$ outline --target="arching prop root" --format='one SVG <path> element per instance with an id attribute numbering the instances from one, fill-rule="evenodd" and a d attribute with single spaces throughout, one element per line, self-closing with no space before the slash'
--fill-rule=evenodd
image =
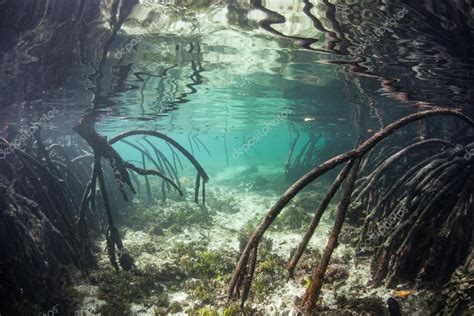
<path id="1" fill-rule="evenodd" d="M 307 173 L 293 184 L 280 198 L 263 219 L 251 236 L 241 255 L 229 285 L 228 298 L 240 297 L 243 305 L 247 298 L 256 264 L 257 247 L 264 234 L 282 210 L 299 192 L 316 179 L 330 170 L 342 164 L 347 163 L 334 182 L 316 212 L 302 241 L 290 262 L 288 268 L 291 275 L 316 228 L 322 215 L 341 184 L 345 182 L 345 188 L 336 213 L 336 219 L 321 262 L 314 270 L 310 285 L 307 290 L 301 305 L 305 312 L 312 313 L 317 302 L 324 279 L 324 275 L 332 253 L 336 246 L 339 234 L 346 216 L 347 210 L 353 198 L 354 184 L 357 178 L 360 162 L 378 143 L 399 129 L 411 123 L 433 116 L 452 116 L 460 119 L 467 123 L 470 127 L 474 127 L 474 121 L 455 110 L 445 109 L 434 109 L 409 115 L 394 122 L 379 131 L 356 148 L 328 160 Z"/>
<path id="2" fill-rule="evenodd" d="M 130 170 L 144 176 L 152 175 L 162 178 L 165 183 L 171 186 L 181 195 L 183 195 L 181 188 L 169 177 L 157 170 L 150 170 L 138 167 L 129 162 L 124 161 L 112 145 L 119 141 L 123 141 L 139 151 L 142 155 L 147 157 L 157 168 L 163 170 L 156 161 L 145 148 L 141 148 L 125 140 L 128 136 L 143 135 L 163 139 L 183 154 L 194 165 L 198 172 L 198 178 L 203 178 L 203 204 L 204 202 L 204 185 L 209 179 L 208 175 L 194 157 L 184 148 L 177 142 L 165 135 L 158 132 L 145 130 L 134 130 L 122 133 L 108 140 L 96 132 L 93 125 L 93 120 L 89 120 L 86 116 L 73 129 L 92 147 L 94 154 L 94 166 L 92 176 L 83 196 L 81 207 L 79 222 L 85 224 L 85 214 L 89 204 L 93 207 L 95 207 L 93 196 L 95 196 L 96 184 L 98 182 L 107 218 L 108 227 L 107 230 L 107 251 L 112 265 L 117 271 L 119 268 L 117 261 L 117 254 L 118 252 L 120 266 L 125 270 L 129 270 L 134 267 L 133 260 L 126 251 L 124 247 L 118 231 L 114 224 L 111 208 L 107 192 L 101 161 L 102 158 L 108 161 L 113 170 L 113 175 L 125 201 L 129 200 L 128 199 L 125 189 L 126 184 L 132 193 L 136 193 L 131 180 Z M 156 151 L 156 147 L 153 147 L 157 156 L 161 156 Z M 196 192 L 200 189 L 197 185 Z M 177 178 L 176 173 L 173 177 Z"/>
<path id="3" fill-rule="evenodd" d="M 444 283 L 452 272 L 466 257 L 472 244 L 472 237 L 474 226 L 472 219 L 474 206 L 474 176 L 473 171 L 474 159 L 466 159 L 464 154 L 474 148 L 474 143 L 465 147 L 459 146 L 447 149 L 428 160 L 424 160 L 417 170 L 408 170 L 394 186 L 390 186 L 380 192 L 380 203 L 373 209 L 369 208 L 369 214 L 365 219 L 357 249 L 362 253 L 376 251 L 372 261 L 373 285 L 379 285 L 384 279 L 386 286 L 390 287 L 400 282 L 414 280 L 419 285 L 426 281 L 440 285 Z"/>
<path id="4" fill-rule="evenodd" d="M 168 143 L 185 156 L 192 164 L 195 168 L 197 172 L 197 177 L 203 180 L 203 195 L 204 193 L 204 184 L 208 182 L 209 177 L 203 168 L 190 152 L 188 151 L 177 142 L 173 139 L 164 134 L 156 131 L 144 130 L 132 130 L 120 134 L 110 139 L 109 143 L 112 145 L 113 144 L 127 137 L 138 135 L 143 135 L 161 139 Z M 196 191 L 200 190 L 196 184 Z M 195 194 L 198 195 L 198 193 Z"/>
<path id="5" fill-rule="evenodd" d="M 155 175 L 161 177 L 163 180 L 162 200 L 166 201 L 166 191 L 163 189 L 173 187 L 183 197 L 183 193 L 180 187 L 179 179 L 175 168 L 165 156 L 152 142 L 145 138 L 144 139 L 153 150 L 155 154 L 154 158 L 145 146 L 139 142 L 137 142 L 138 145 L 124 139 L 119 140 L 130 146 L 142 154 L 142 163 L 143 169 L 136 167 L 132 164 L 128 164 L 128 168 L 145 177 L 145 183 L 148 203 L 152 203 L 152 196 L 151 189 L 147 175 Z M 146 170 L 147 160 L 151 162 L 155 166 L 156 170 Z M 171 149 L 174 158 L 175 152 Z M 169 174 L 170 178 L 166 176 L 165 173 Z"/>

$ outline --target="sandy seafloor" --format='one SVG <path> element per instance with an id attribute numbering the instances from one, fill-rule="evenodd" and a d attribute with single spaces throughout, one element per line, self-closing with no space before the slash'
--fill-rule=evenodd
<path id="1" fill-rule="evenodd" d="M 151 265 L 178 264 L 170 253 L 177 243 L 205 242 L 209 250 L 219 249 L 239 251 L 238 231 L 251 219 L 261 219 L 279 197 L 276 193 L 266 190 L 256 190 L 252 182 L 242 181 L 235 184 L 234 177 L 246 171 L 242 168 L 226 169 L 219 173 L 215 174 L 207 188 L 209 197 L 207 208 L 212 209 L 215 205 L 211 201 L 216 199 L 230 204 L 239 212 L 230 213 L 220 209 L 213 209 L 216 213 L 209 229 L 193 225 L 186 227 L 180 232 L 165 231 L 163 235 L 155 235 L 142 230 L 120 227 L 125 247 L 130 249 L 153 243 L 156 252 L 144 252 L 134 257 L 138 269 Z M 376 288 L 369 287 L 370 273 L 368 263 L 359 261 L 356 267 L 354 259 L 354 249 L 341 243 L 334 252 L 331 262 L 336 259 L 343 260 L 349 276 L 335 288 L 323 286 L 322 301 L 326 308 L 337 309 L 335 295 L 343 293 L 361 298 L 372 296 L 380 297 L 385 302 L 391 295 L 391 290 L 382 287 Z M 287 281 L 269 290 L 264 300 L 256 301 L 250 300 L 246 303 L 265 315 L 296 315 L 297 311 L 295 303 L 303 294 L 306 288 L 300 281 L 288 279 Z M 276 228 L 266 232 L 265 237 L 272 240 L 272 252 L 287 260 L 292 249 L 297 246 L 305 230 L 287 230 Z M 105 302 L 97 298 L 98 286 L 84 282 L 74 287 L 85 297 L 79 307 L 80 315 L 95 315 Z M 327 237 L 333 225 L 329 215 L 325 214 L 308 246 L 311 249 L 318 249 L 322 252 L 326 245 Z M 187 315 L 191 309 L 203 306 L 185 290 L 167 292 L 170 302 L 179 302 L 185 310 L 174 315 Z M 406 299 L 403 305 L 412 305 L 410 315 L 423 315 L 423 294 Z M 157 309 L 157 306 L 147 306 L 132 304 L 131 315 L 156 315 L 166 309 Z M 99 268 L 106 267 L 110 264 L 105 252 L 100 256 Z M 173 208 L 174 203 L 190 203 L 192 194 L 188 194 L 187 202 L 167 202 L 165 208 Z M 271 178 L 271 168 L 264 170 L 260 168 L 259 173 Z M 219 298 L 224 304 L 227 299 L 225 295 L 226 286 L 223 286 L 223 293 Z M 97 241 L 101 248 L 105 250 L 105 240 Z M 189 193 L 192 193 L 191 181 L 189 181 Z M 162 204 L 157 202 L 156 208 L 163 208 Z M 179 276 L 176 276 L 177 281 L 182 281 Z M 413 303 L 422 305 L 414 307 Z M 224 204 L 220 203 L 218 208 Z"/>

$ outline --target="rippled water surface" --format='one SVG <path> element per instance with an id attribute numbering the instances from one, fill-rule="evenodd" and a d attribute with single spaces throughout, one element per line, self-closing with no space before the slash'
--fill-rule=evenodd
<path id="1" fill-rule="evenodd" d="M 30 7 L 23 2 L 2 4 L 4 15 L 11 13 L 2 41 L 2 118 L 12 131 L 54 106 L 62 110 L 60 118 L 52 121 L 51 126 L 67 132 L 86 110 L 96 111 L 100 130 L 109 135 L 132 128 L 151 128 L 170 134 L 188 147 L 192 146 L 189 140 L 197 135 L 214 154 L 213 163 L 228 165 L 234 149 L 241 146 L 269 121 L 284 110 L 292 110 L 287 119 L 272 129 L 270 137 L 255 145 L 246 159 L 284 163 L 291 140 L 302 134 L 299 141 L 317 133 L 336 141 L 341 150 L 353 145 L 355 132 L 353 121 L 357 111 L 366 121 L 367 129 L 372 130 L 402 114 L 435 105 L 467 106 L 471 96 L 472 70 L 472 35 L 469 31 L 472 21 L 469 4 L 436 4 L 412 7 L 393 2 L 321 1 L 222 2 L 170 3 L 124 1 L 117 9 L 112 1 L 90 4 L 74 1 L 67 5 L 52 3 Z M 456 16 L 442 15 L 449 7 L 456 12 Z M 15 34 L 13 24 L 23 31 Z"/>

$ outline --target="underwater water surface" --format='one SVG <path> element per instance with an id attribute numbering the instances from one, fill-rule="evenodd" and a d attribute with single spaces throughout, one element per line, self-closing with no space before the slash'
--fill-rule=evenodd
<path id="1" fill-rule="evenodd" d="M 33 263 L 45 275 L 36 282 L 18 277 L 22 262 L 37 262 L 6 247 L 0 268 L 2 315 L 298 315 L 306 291 L 313 286 L 314 269 L 331 246 L 331 231 L 338 221 L 345 190 L 337 189 L 299 261 L 299 267 L 290 278 L 286 269 L 319 206 L 343 165 L 335 166 L 294 195 L 260 240 L 253 270 L 250 264 L 252 282 L 245 306 L 229 296 L 235 269 L 250 237 L 274 206 L 316 166 L 361 144 L 394 121 L 408 115 L 441 108 L 454 109 L 472 118 L 473 50 L 473 6 L 466 1 L 407 3 L 400 1 L 259 1 L 137 1 L 133 0 L 15 1 L 0 1 L 1 51 L 0 114 L 2 149 L 0 188 L 6 200 L 0 203 L 5 212 L 22 203 L 11 202 L 13 192 L 33 192 L 29 198 L 54 213 L 33 221 L 26 215 L 25 225 L 38 246 L 45 265 Z M 448 138 L 458 150 L 453 154 L 471 174 L 470 160 L 461 155 L 474 155 L 467 128 L 455 138 L 445 136 L 463 126 L 450 118 L 429 119 L 389 133 L 394 137 L 379 143 L 376 151 L 363 159 L 353 199 L 339 237 L 326 273 L 315 313 L 323 315 L 429 315 L 440 301 L 455 309 L 469 300 L 450 301 L 441 297 L 439 288 L 417 287 L 405 279 L 395 284 L 371 283 L 373 276 L 368 256 L 359 257 L 358 240 L 366 216 L 384 207 L 380 193 L 423 160 L 409 156 L 376 183 L 372 183 L 368 170 L 411 143 L 431 138 Z M 150 130 L 166 137 L 138 134 L 108 145 L 106 141 L 129 130 Z M 62 227 L 71 224 L 72 229 L 58 230 L 69 244 L 55 243 L 46 225 Z M 8 230 L 4 220 L 0 236 L 6 244 L 23 234 Z M 10 181 L 17 174 L 38 174 L 38 180 Z M 90 267 L 81 261 L 89 247 L 94 255 Z M 454 188 L 468 197 L 473 196 L 468 184 Z M 405 272 L 420 269 L 416 256 Z M 469 247 L 460 247 L 458 257 L 466 258 Z M 366 199 L 359 199 L 366 187 L 373 190 Z M 129 180 L 119 168 L 132 167 Z M 472 214 L 472 200 L 464 204 L 467 214 Z M 111 246 L 115 226 L 120 241 Z M 449 267 L 442 271 L 449 277 L 456 267 Z M 354 155 L 346 165 L 360 164 Z M 41 194 L 34 191 L 50 180 Z M 378 223 L 391 218 L 386 211 Z M 460 236 L 472 234 L 467 227 Z M 11 268 L 13 262 L 20 262 L 20 267 Z M 129 256 L 134 262 L 125 268 Z M 140 169 L 156 170 L 153 175 Z M 28 244 L 19 237 L 18 245 Z M 448 152 L 443 148 L 431 154 Z M 97 165 L 104 175 L 97 176 Z"/>

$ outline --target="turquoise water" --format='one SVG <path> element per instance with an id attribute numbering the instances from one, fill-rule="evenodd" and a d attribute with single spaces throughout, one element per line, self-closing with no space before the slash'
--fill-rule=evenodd
<path id="1" fill-rule="evenodd" d="M 271 166 L 283 175 L 292 148 L 295 156 L 312 137 L 320 136 L 317 146 L 323 153 L 330 146 L 337 147 L 340 152 L 353 146 L 352 136 L 356 133 L 354 126 L 353 105 L 344 94 L 344 86 L 337 77 L 337 67 L 321 63 L 316 66 L 308 67 L 316 62 L 314 54 L 302 51 L 298 53 L 284 50 L 272 51 L 273 56 L 264 60 L 257 54 L 252 59 L 236 54 L 238 47 L 220 48 L 201 41 L 199 56 L 188 56 L 189 60 L 181 61 L 181 66 L 168 70 L 166 76 L 158 77 L 143 75 L 146 81 L 134 80 L 133 76 L 126 81 L 137 88 L 110 99 L 118 103 L 111 116 L 104 118 L 98 126 L 100 132 L 110 136 L 122 131 L 134 128 L 143 128 L 156 130 L 166 134 L 180 143 L 198 159 L 209 172 L 240 166 L 257 165 Z M 145 73 L 147 67 L 160 68 L 169 67 L 173 62 L 158 66 L 142 57 L 154 55 L 156 59 L 161 59 L 163 53 L 147 43 L 160 42 L 160 37 L 148 36 L 127 56 L 133 63 L 131 72 Z M 129 152 L 126 145 L 116 145 L 117 149 L 132 160 L 140 160 L 137 152 Z M 191 69 L 195 63 L 200 63 L 199 83 L 190 87 L 194 79 Z M 247 34 L 237 34 L 235 41 L 241 46 L 240 40 L 252 40 Z M 258 44 L 264 46 L 270 44 L 272 39 L 265 39 Z M 253 47 L 252 49 L 261 54 L 265 47 Z M 161 49 L 166 52 L 172 49 L 161 44 Z M 321 158 L 315 158 L 320 162 L 329 154 L 321 154 Z M 262 64 L 273 69 L 262 69 Z M 245 70 L 238 67 L 245 63 Z M 211 39 L 218 35 L 210 34 Z"/>

